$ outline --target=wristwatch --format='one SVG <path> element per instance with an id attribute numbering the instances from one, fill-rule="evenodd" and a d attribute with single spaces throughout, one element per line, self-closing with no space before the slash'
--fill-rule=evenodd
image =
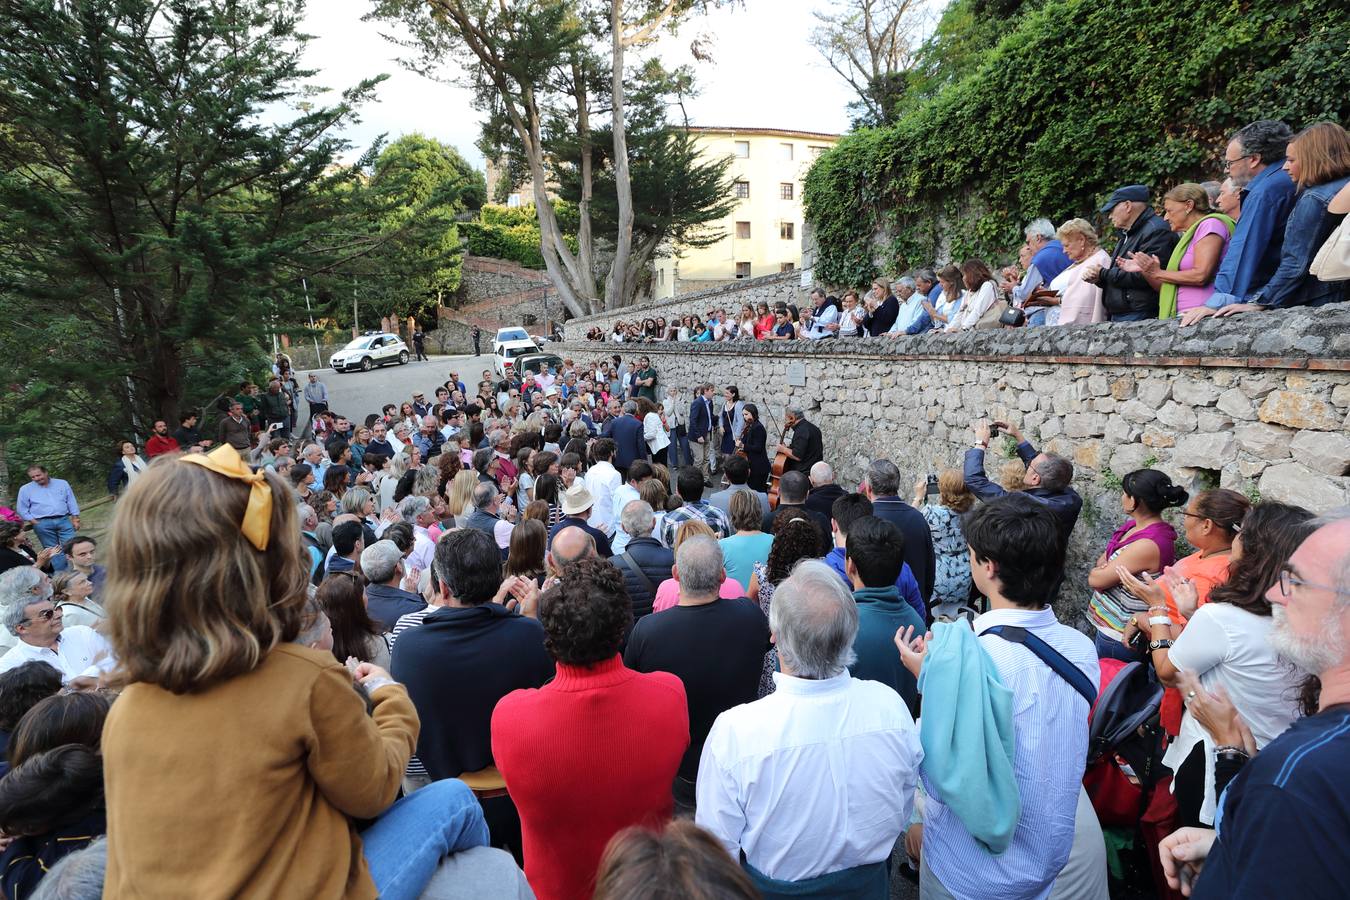
<path id="1" fill-rule="evenodd" d="M 1148 647 L 1150 653 L 1151 653 L 1160 649 L 1166 649 L 1172 647 L 1174 643 L 1171 639 L 1156 639 L 1149 642 Z"/>

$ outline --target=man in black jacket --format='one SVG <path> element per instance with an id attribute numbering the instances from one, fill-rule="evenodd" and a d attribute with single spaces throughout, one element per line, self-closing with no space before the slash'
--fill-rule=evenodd
<path id="1" fill-rule="evenodd" d="M 671 577 L 675 554 L 651 536 L 655 523 L 654 511 L 646 501 L 632 500 L 619 512 L 623 530 L 632 536 L 623 553 L 610 559 L 623 575 L 635 621 L 652 612 L 656 591 L 661 582 Z"/>
<path id="2" fill-rule="evenodd" d="M 822 461 L 814 464 L 808 474 L 811 488 L 804 504 L 806 508 L 826 516 L 830 516 L 834 502 L 848 493 L 835 483 L 835 474 L 829 463 Z"/>
<path id="3" fill-rule="evenodd" d="M 905 549 L 904 560 L 910 567 L 926 605 L 931 598 L 935 579 L 935 557 L 931 534 L 922 514 L 899 497 L 900 473 L 892 461 L 878 458 L 870 464 L 863 485 L 863 492 L 873 504 L 873 515 L 895 524 L 903 536 Z"/>
<path id="4" fill-rule="evenodd" d="M 421 624 L 402 633 L 394 645 L 390 669 L 394 678 L 405 686 L 422 722 L 416 752 L 433 780 L 480 772 L 477 782 L 487 788 L 497 776 L 491 749 L 491 714 L 498 701 L 513 690 L 540 687 L 554 675 L 555 666 L 545 646 L 543 628 L 536 620 L 505 607 L 500 553 L 491 537 L 474 529 L 461 529 L 448 532 L 438 544 L 433 563 L 433 588 L 439 595 L 437 607 Z M 519 819 L 508 795 L 502 794 L 481 800 L 495 846 L 519 847 Z"/>
<path id="5" fill-rule="evenodd" d="M 786 451 L 788 459 L 785 469 L 808 474 L 813 465 L 823 459 L 823 441 L 820 429 L 805 419 L 803 409 L 790 405 L 785 412 L 784 430 L 792 430 L 791 444 L 780 444 L 775 452 Z"/>
<path id="6" fill-rule="evenodd" d="M 711 457 L 716 455 L 715 430 L 718 419 L 718 411 L 714 408 L 713 399 L 716 389 L 712 383 L 705 383 L 699 390 L 690 407 L 687 432 L 693 465 L 705 474 L 705 483 L 710 484 Z"/>
<path id="7" fill-rule="evenodd" d="M 1103 304 L 1110 321 L 1134 321 L 1157 318 L 1159 307 L 1159 291 L 1150 285 L 1142 274 L 1121 270 L 1119 260 L 1137 252 L 1155 256 L 1166 266 L 1179 237 L 1149 206 L 1149 189 L 1143 185 L 1127 185 L 1116 190 L 1101 209 L 1102 213 L 1108 213 L 1113 226 L 1121 232 L 1108 268 L 1090 267 L 1084 274 L 1084 279 L 1099 285 L 1103 291 Z"/>

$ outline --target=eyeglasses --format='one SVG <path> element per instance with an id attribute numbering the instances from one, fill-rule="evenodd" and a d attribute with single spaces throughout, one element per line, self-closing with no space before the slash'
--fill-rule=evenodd
<path id="1" fill-rule="evenodd" d="M 1242 157 L 1235 159 L 1229 159 L 1225 157 L 1223 161 L 1223 167 L 1225 171 L 1231 170 L 1232 166 L 1247 159 L 1247 157 Z"/>
<path id="2" fill-rule="evenodd" d="M 33 619 L 25 618 L 21 624 L 29 623 L 35 619 L 49 622 L 54 618 L 57 612 L 57 607 L 52 607 L 36 614 Z"/>
<path id="3" fill-rule="evenodd" d="M 1308 582 L 1293 574 L 1292 570 L 1287 567 L 1281 570 L 1278 582 L 1282 596 L 1288 598 L 1292 596 L 1292 589 L 1296 586 L 1327 590 L 1339 596 L 1350 596 L 1350 592 L 1333 586 Z"/>

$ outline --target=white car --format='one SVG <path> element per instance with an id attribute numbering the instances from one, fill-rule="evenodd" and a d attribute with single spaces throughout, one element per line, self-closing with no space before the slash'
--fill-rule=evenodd
<path id="1" fill-rule="evenodd" d="M 505 377 L 509 374 L 514 374 L 514 360 L 520 356 L 539 354 L 539 348 L 533 340 L 527 337 L 526 339 L 508 340 L 498 345 L 494 340 L 494 370 L 498 376 Z"/>
<path id="2" fill-rule="evenodd" d="M 493 340 L 492 349 L 493 354 L 497 355 L 504 344 L 519 341 L 533 340 L 524 327 L 506 327 L 498 329 Z"/>
<path id="3" fill-rule="evenodd" d="M 409 349 L 403 340 L 396 335 L 382 332 L 371 332 L 357 338 L 330 356 L 330 364 L 333 369 L 340 372 L 355 369 L 367 371 L 375 367 L 391 363 L 406 364 L 410 358 Z"/>

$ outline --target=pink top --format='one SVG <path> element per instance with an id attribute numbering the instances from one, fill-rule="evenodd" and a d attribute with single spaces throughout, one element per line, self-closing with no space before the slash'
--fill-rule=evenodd
<path id="1" fill-rule="evenodd" d="M 1209 218 L 1202 221 L 1196 229 L 1192 239 L 1180 261 L 1178 271 L 1186 271 L 1194 268 L 1194 252 L 1203 237 L 1216 234 L 1223 240 L 1220 255 L 1220 263 L 1226 251 L 1230 240 L 1228 229 L 1220 219 Z M 1212 278 L 1210 283 L 1202 286 L 1179 286 L 1177 294 L 1177 312 L 1203 306 L 1215 290 Z"/>
<path id="2" fill-rule="evenodd" d="M 1055 280 L 1065 279 L 1061 292 L 1061 311 L 1059 321 L 1060 325 L 1083 323 L 1100 323 L 1106 321 L 1106 314 L 1102 299 L 1102 291 L 1100 287 L 1082 280 L 1081 274 L 1086 266 L 1097 265 L 1104 269 L 1111 267 L 1111 257 L 1101 248 L 1082 261 L 1071 266 Z"/>
<path id="3" fill-rule="evenodd" d="M 1108 560 L 1122 547 L 1140 540 L 1147 539 L 1152 540 L 1158 547 L 1160 558 L 1159 566 L 1156 571 L 1160 572 L 1167 567 L 1172 566 L 1175 561 L 1175 543 L 1177 535 L 1173 527 L 1165 521 L 1156 522 L 1136 531 L 1126 539 L 1122 540 L 1125 534 L 1135 524 L 1133 519 L 1129 519 L 1114 532 L 1106 548 L 1106 556 Z"/>
<path id="4" fill-rule="evenodd" d="M 673 578 L 668 578 L 659 585 L 653 604 L 653 612 L 659 612 L 672 608 L 678 604 L 679 596 L 678 582 Z M 739 582 L 728 577 L 723 581 L 719 590 L 719 597 L 723 599 L 733 599 L 746 597 L 746 590 Z"/>

